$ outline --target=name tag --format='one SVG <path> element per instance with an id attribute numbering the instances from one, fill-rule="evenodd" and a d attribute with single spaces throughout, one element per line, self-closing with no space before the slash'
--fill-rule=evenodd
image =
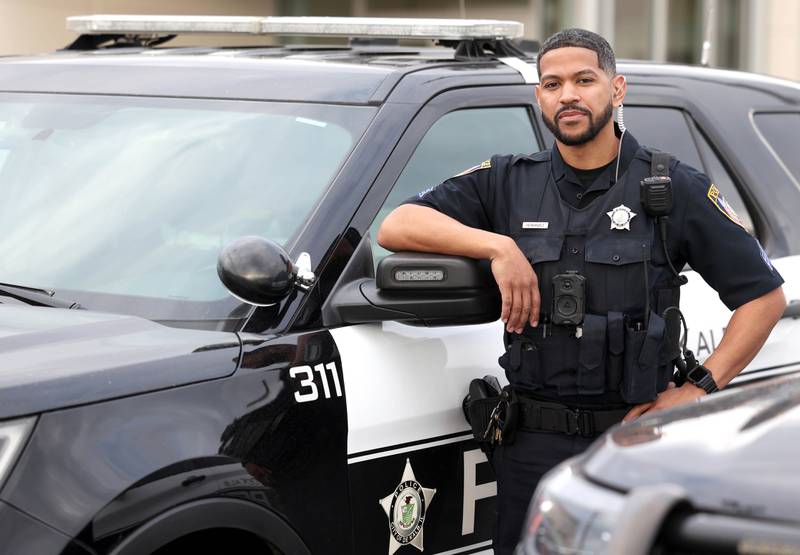
<path id="1" fill-rule="evenodd" d="M 548 229 L 549 225 L 549 222 L 522 222 L 522 229 Z"/>

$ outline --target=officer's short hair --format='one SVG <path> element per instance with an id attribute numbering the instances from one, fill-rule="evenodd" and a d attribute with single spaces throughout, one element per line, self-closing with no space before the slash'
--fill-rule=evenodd
<path id="1" fill-rule="evenodd" d="M 544 41 L 539 50 L 537 57 L 537 70 L 541 76 L 541 66 L 540 61 L 543 55 L 552 50 L 565 47 L 579 47 L 588 49 L 593 51 L 597 54 L 599 67 L 603 70 L 610 76 L 616 75 L 616 66 L 615 55 L 609 43 L 601 36 L 593 32 L 584 29 L 573 28 L 560 31 L 551 36 Z"/>

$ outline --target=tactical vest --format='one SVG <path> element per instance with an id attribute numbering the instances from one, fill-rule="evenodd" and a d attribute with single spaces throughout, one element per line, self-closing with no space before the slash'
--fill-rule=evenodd
<path id="1" fill-rule="evenodd" d="M 509 225 L 512 237 L 533 266 L 538 278 L 541 297 L 541 317 L 537 328 L 527 326 L 522 334 L 505 333 L 506 353 L 499 358 L 510 383 L 519 389 L 533 391 L 541 389 L 556 390 L 559 396 L 617 394 L 627 403 L 649 402 L 666 388 L 680 352 L 678 338 L 673 325 L 678 312 L 667 308 L 679 306 L 679 287 L 666 262 L 655 220 L 645 213 L 640 201 L 640 181 L 651 175 L 650 151 L 640 148 L 627 170 L 608 191 L 583 208 L 573 207 L 563 200 L 553 179 L 549 157 L 539 157 L 537 173 L 548 178 L 525 183 L 524 201 L 512 206 Z M 574 271 L 585 277 L 585 316 L 581 326 L 547 325 L 553 309 L 553 276 Z M 618 220 L 624 224 L 626 208 L 630 210 L 628 229 L 613 229 L 611 218 L 615 210 L 622 211 Z M 650 315 L 646 320 L 647 295 L 650 299 Z"/>

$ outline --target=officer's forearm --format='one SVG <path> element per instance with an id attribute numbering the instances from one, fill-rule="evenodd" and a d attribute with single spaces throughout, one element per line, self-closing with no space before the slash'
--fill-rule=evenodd
<path id="1" fill-rule="evenodd" d="M 721 388 L 728 384 L 756 356 L 783 313 L 786 303 L 782 288 L 778 288 L 740 307 L 733 313 L 719 346 L 704 364 L 711 372 L 717 384 Z"/>
<path id="2" fill-rule="evenodd" d="M 431 208 L 415 205 L 402 205 L 389 214 L 380 227 L 377 239 L 378 243 L 385 248 L 394 251 L 431 252 L 469 257 L 479 259 L 493 259 L 504 249 L 513 248 L 515 245 L 509 237 L 469 227 Z"/>

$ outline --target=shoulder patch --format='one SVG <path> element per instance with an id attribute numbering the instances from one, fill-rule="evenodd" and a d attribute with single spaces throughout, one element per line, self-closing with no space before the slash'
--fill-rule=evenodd
<path id="1" fill-rule="evenodd" d="M 491 160 L 486 160 L 480 164 L 467 169 L 453 176 L 454 177 L 458 177 L 472 173 L 479 170 L 487 169 L 491 169 Z"/>
<path id="2" fill-rule="evenodd" d="M 743 223 L 732 207 L 713 183 L 711 183 L 707 193 L 708 199 L 730 220 L 744 229 L 745 227 Z"/>

